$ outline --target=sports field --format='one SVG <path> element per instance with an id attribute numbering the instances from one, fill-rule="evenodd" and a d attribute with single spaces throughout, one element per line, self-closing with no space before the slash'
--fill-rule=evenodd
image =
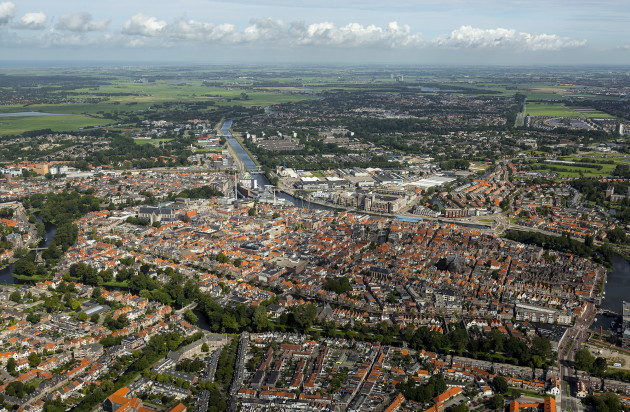
<path id="1" fill-rule="evenodd" d="M 612 116 L 589 107 L 569 107 L 559 103 L 528 102 L 526 105 L 526 113 L 531 116 L 569 117 L 576 118 L 615 118 Z"/>

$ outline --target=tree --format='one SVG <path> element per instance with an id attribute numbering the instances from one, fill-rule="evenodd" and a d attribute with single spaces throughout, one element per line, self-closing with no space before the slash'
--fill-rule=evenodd
<path id="1" fill-rule="evenodd" d="M 248 215 L 254 217 L 252 216 L 256 216 L 256 209 L 253 207 L 248 210 Z"/>
<path id="2" fill-rule="evenodd" d="M 97 299 L 101 297 L 102 296 L 102 292 L 101 288 L 97 287 L 95 287 L 91 295 L 91 299 Z"/>
<path id="3" fill-rule="evenodd" d="M 227 263 L 229 262 L 229 258 L 222 252 L 221 251 L 218 255 L 217 253 L 216 260 L 220 263 Z"/>
<path id="4" fill-rule="evenodd" d="M 585 399 L 585 403 L 589 405 L 594 406 L 596 411 L 600 411 L 619 412 L 623 410 L 618 396 L 612 392 L 608 392 L 598 396 L 589 396 Z"/>
<path id="5" fill-rule="evenodd" d="M 504 406 L 505 402 L 503 396 L 499 395 L 494 395 L 490 400 L 490 407 L 495 410 L 501 410 Z"/>
<path id="6" fill-rule="evenodd" d="M 197 324 L 198 318 L 191 309 L 186 309 L 184 313 L 184 316 L 187 321 L 192 324 L 195 325 Z"/>
<path id="7" fill-rule="evenodd" d="M 14 358 L 10 356 L 7 362 L 6 369 L 9 373 L 14 373 L 15 371 L 16 366 L 16 362 Z"/>
<path id="8" fill-rule="evenodd" d="M 465 405 L 467 404 L 462 403 L 458 405 L 457 405 L 452 408 L 451 407 L 451 412 L 468 412 L 469 410 L 468 406 Z"/>
<path id="9" fill-rule="evenodd" d="M 39 355 L 35 352 L 29 354 L 28 358 L 29 362 L 29 364 L 31 367 L 32 368 L 36 367 L 41 363 L 41 359 Z"/>
<path id="10" fill-rule="evenodd" d="M 306 305 L 301 305 L 291 308 L 291 321 L 298 327 L 303 330 L 309 329 L 316 317 L 316 307 L 311 304 Z"/>
<path id="11" fill-rule="evenodd" d="M 28 316 L 27 314 L 26 320 L 34 324 L 38 323 L 41 319 L 41 316 L 37 314 L 31 313 Z"/>
<path id="12" fill-rule="evenodd" d="M 599 357 L 597 357 L 593 363 L 592 367 L 591 368 L 591 373 L 598 376 L 602 376 L 605 372 L 607 367 L 607 363 L 605 358 Z"/>
<path id="13" fill-rule="evenodd" d="M 55 399 L 53 400 L 49 400 L 45 402 L 44 407 L 44 412 L 63 412 L 66 410 L 66 406 L 61 399 Z"/>
<path id="14" fill-rule="evenodd" d="M 97 313 L 96 313 L 91 316 L 90 321 L 94 323 L 98 323 L 100 319 L 100 315 Z"/>
<path id="15" fill-rule="evenodd" d="M 433 386 L 433 396 L 436 396 L 446 391 L 447 390 L 447 386 L 443 376 L 443 374 L 439 373 L 438 374 L 432 375 L 428 383 Z"/>
<path id="16" fill-rule="evenodd" d="M 626 243 L 627 239 L 627 235 L 624 229 L 620 227 L 616 227 L 616 228 L 611 230 L 607 232 L 607 238 L 613 243 Z"/>
<path id="17" fill-rule="evenodd" d="M 508 390 L 508 386 L 507 382 L 505 378 L 500 376 L 498 376 L 493 379 L 493 384 L 497 393 L 501 393 L 502 394 L 507 392 Z"/>
<path id="18" fill-rule="evenodd" d="M 268 326 L 268 319 L 265 306 L 260 305 L 254 310 L 253 317 L 253 323 L 257 331 L 261 331 L 265 330 Z"/>
<path id="19" fill-rule="evenodd" d="M 585 238 L 584 242 L 585 246 L 590 247 L 592 248 L 594 245 L 594 241 L 592 236 L 588 235 Z"/>
<path id="20" fill-rule="evenodd" d="M 10 383 L 9 383 L 7 387 L 6 388 L 6 394 L 10 396 L 14 396 L 15 397 L 20 398 L 24 397 L 25 392 L 25 388 L 23 383 L 19 381 L 14 381 Z"/>
<path id="21" fill-rule="evenodd" d="M 591 353 L 585 347 L 576 352 L 574 359 L 574 365 L 576 369 L 584 370 L 585 371 L 590 372 L 593 365 L 595 359 Z"/>
<path id="22" fill-rule="evenodd" d="M 325 290 L 332 291 L 338 294 L 341 294 L 352 290 L 352 286 L 351 286 L 347 277 L 344 276 L 340 277 L 331 278 L 327 279 L 323 287 Z"/>
<path id="23" fill-rule="evenodd" d="M 84 312 L 80 312 L 77 317 L 77 319 L 83 322 L 87 321 L 88 319 L 88 315 Z"/>
<path id="24" fill-rule="evenodd" d="M 207 343 L 208 342 L 205 342 L 203 343 L 201 348 L 202 352 L 209 352 L 209 347 Z"/>
<path id="25" fill-rule="evenodd" d="M 11 293 L 9 297 L 10 300 L 16 303 L 20 303 L 21 301 L 21 296 L 19 292 L 17 291 L 15 291 Z"/>

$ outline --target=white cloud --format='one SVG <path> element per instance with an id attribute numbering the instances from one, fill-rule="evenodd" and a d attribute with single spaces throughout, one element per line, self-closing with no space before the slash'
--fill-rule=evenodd
<path id="1" fill-rule="evenodd" d="M 167 26 L 164 31 L 164 35 L 171 41 L 184 40 L 203 42 L 216 42 L 218 41 L 233 42 L 239 41 L 235 37 L 239 32 L 233 24 L 216 24 L 184 19 L 177 19 L 175 23 Z"/>
<path id="2" fill-rule="evenodd" d="M 1 3 L 0 4 L 0 25 L 4 25 L 6 24 L 15 16 L 16 12 L 16 8 L 13 2 L 3 2 Z"/>
<path id="3" fill-rule="evenodd" d="M 516 31 L 518 30 L 501 28 L 493 29 L 486 29 L 474 28 L 471 26 L 461 26 L 460 28 L 453 31 L 446 37 L 440 38 L 435 40 L 435 45 L 451 48 L 499 48 L 510 49 L 514 51 L 553 51 L 572 48 L 582 47 L 586 45 L 586 40 L 577 40 L 565 37 L 561 37 L 554 34 L 533 34 Z"/>
<path id="4" fill-rule="evenodd" d="M 364 26 L 357 23 L 351 23 L 344 26 L 338 27 L 331 23 L 326 23 L 312 24 L 307 27 L 305 33 L 300 40 L 300 44 L 307 44 L 331 46 L 346 47 L 354 47 L 366 45 L 397 48 L 414 47 L 422 46 L 424 42 L 422 35 L 419 33 L 412 33 L 408 25 L 400 25 L 396 22 L 390 22 L 387 27 L 381 27 L 373 25 L 368 26 Z"/>
<path id="5" fill-rule="evenodd" d="M 33 12 L 29 13 L 26 13 L 15 26 L 15 28 L 19 29 L 36 30 L 40 30 L 45 28 L 47 21 L 47 17 L 45 13 L 41 12 Z"/>
<path id="6" fill-rule="evenodd" d="M 110 23 L 111 19 L 106 19 L 99 21 L 94 21 L 92 15 L 86 12 L 75 13 L 65 14 L 60 17 L 58 22 L 55 27 L 60 30 L 66 30 L 76 32 L 104 31 Z"/>
<path id="7" fill-rule="evenodd" d="M 303 46 L 307 45 L 335 47 L 379 46 L 384 47 L 409 47 L 422 45 L 424 41 L 420 33 L 412 33 L 410 27 L 393 22 L 384 27 L 372 25 L 366 26 L 356 23 L 352 23 L 339 27 L 332 23 L 326 22 L 307 25 L 301 21 L 287 24 L 282 21 L 269 18 L 252 20 L 250 25 L 240 31 L 232 24 L 215 24 L 181 18 L 170 24 L 142 14 L 137 14 L 124 24 L 122 34 L 143 37 L 157 37 L 171 44 L 181 40 L 187 40 L 205 43 L 252 44 L 261 44 L 287 46 Z M 147 44 L 136 38 L 134 44 Z"/>
<path id="8" fill-rule="evenodd" d="M 159 21 L 154 17 L 145 16 L 142 12 L 135 15 L 123 25 L 122 33 L 128 35 L 135 35 L 149 37 L 155 37 L 165 32 L 165 28 L 169 25 L 164 21 Z"/>

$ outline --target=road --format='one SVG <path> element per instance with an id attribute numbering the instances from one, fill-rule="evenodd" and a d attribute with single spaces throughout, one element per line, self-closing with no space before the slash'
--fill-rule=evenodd
<path id="1" fill-rule="evenodd" d="M 575 325 L 569 329 L 559 345 L 558 350 L 558 367 L 560 372 L 561 392 L 558 403 L 563 411 L 570 409 L 571 411 L 576 412 L 583 410 L 581 403 L 573 394 L 577 384 L 576 379 L 576 373 L 573 364 L 575 354 L 585 342 L 587 338 L 589 328 L 593 321 L 596 315 L 596 308 L 594 303 L 588 302 L 584 312 L 580 317 L 576 319 Z M 595 297 L 596 292 L 593 288 L 591 292 L 591 300 Z"/>
<path id="2" fill-rule="evenodd" d="M 236 362 L 235 362 L 233 378 L 229 389 L 227 407 L 228 412 L 236 412 L 238 400 L 236 395 L 240 388 L 242 383 L 243 376 L 245 365 L 245 360 L 249 339 L 249 332 L 242 332 L 239 337 L 239 341 L 237 351 Z"/>
<path id="3" fill-rule="evenodd" d="M 221 353 L 221 349 L 216 349 L 211 355 L 209 360 L 208 360 L 207 364 L 202 373 L 202 380 L 213 382 L 215 376 L 216 370 Z"/>
<path id="4" fill-rule="evenodd" d="M 515 127 L 523 127 L 524 125 L 524 121 L 526 114 L 526 99 L 523 103 L 522 107 L 522 111 L 520 111 L 517 115 L 515 122 Z"/>

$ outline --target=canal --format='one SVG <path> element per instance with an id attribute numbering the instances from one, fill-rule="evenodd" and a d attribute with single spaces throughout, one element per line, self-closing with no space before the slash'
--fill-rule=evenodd
<path id="1" fill-rule="evenodd" d="M 630 301 L 630 262 L 621 256 L 616 254 L 612 257 L 612 269 L 607 276 L 607 281 L 604 288 L 605 294 L 601 304 L 601 309 L 609 310 L 618 313 L 622 313 L 622 301 Z M 597 315 L 597 321 L 592 325 L 591 329 L 599 331 L 600 326 L 605 330 L 610 329 L 615 317 L 601 315 Z"/>
<path id="2" fill-rule="evenodd" d="M 247 171 L 252 173 L 252 177 L 256 179 L 259 187 L 264 187 L 271 184 L 263 173 L 257 173 L 259 168 L 238 140 L 234 138 L 230 131 L 233 123 L 233 119 L 228 119 L 222 126 L 221 131 L 230 145 L 237 154 Z M 285 193 L 277 193 L 277 197 L 280 198 L 286 199 L 294 205 L 305 209 L 316 210 L 332 210 L 332 208 L 325 206 L 311 203 L 294 197 Z"/>
<path id="3" fill-rule="evenodd" d="M 45 233 L 43 237 L 37 245 L 38 248 L 46 248 L 50 245 L 53 240 L 56 233 L 56 226 L 52 224 L 45 224 L 46 229 Z M 0 283 L 5 284 L 12 284 L 17 283 L 15 278 L 12 276 L 14 271 L 15 262 L 14 262 L 0 270 Z M 35 215 L 38 221 L 42 222 L 40 216 L 36 213 Z M 32 251 L 28 253 L 36 253 Z"/>

